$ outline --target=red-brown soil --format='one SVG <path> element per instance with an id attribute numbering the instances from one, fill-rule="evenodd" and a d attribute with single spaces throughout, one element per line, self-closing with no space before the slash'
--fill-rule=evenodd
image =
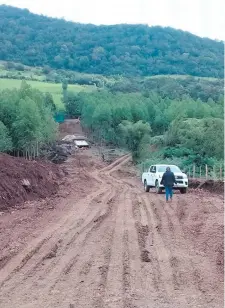
<path id="1" fill-rule="evenodd" d="M 58 191 L 58 180 L 62 178 L 63 174 L 62 170 L 52 163 L 46 162 L 29 161 L 22 158 L 17 158 L 4 154 L 0 154 L 0 210 L 6 209 L 11 206 L 19 206 L 22 202 L 50 196 Z M 28 181 L 28 186 L 24 185 L 23 181 Z"/>
<path id="2" fill-rule="evenodd" d="M 89 150 L 70 158 L 64 166 L 66 174 L 56 194 L 46 199 L 26 202 L 24 205 L 1 214 L 0 219 L 0 307 L 9 308 L 34 308 L 38 307 L 49 308 L 160 308 L 223 308 L 223 224 L 223 195 L 203 190 L 191 190 L 185 196 L 175 192 L 173 203 L 165 203 L 165 195 L 157 195 L 153 188 L 149 193 L 145 193 L 139 178 L 135 174 L 135 170 L 129 162 L 130 158 L 128 155 L 119 158 L 109 165 L 105 165 Z"/>
<path id="3" fill-rule="evenodd" d="M 224 181 L 218 180 L 208 180 L 200 179 L 202 180 L 196 179 L 189 179 L 189 186 L 190 188 L 199 189 L 205 190 L 210 192 L 213 193 L 223 194 L 224 192 Z"/>

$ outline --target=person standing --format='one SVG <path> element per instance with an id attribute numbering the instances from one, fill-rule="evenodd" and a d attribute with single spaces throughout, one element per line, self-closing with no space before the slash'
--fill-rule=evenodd
<path id="1" fill-rule="evenodd" d="M 171 171 L 170 167 L 167 167 L 166 170 L 167 171 L 163 174 L 161 182 L 161 185 L 164 185 L 166 193 L 166 200 L 168 203 L 169 197 L 172 202 L 173 192 L 173 188 L 174 184 L 177 184 L 174 173 Z"/>

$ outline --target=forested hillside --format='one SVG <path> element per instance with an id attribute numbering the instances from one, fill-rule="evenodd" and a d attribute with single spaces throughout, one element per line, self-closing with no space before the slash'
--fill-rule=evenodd
<path id="1" fill-rule="evenodd" d="M 164 74 L 184 74 L 198 76 L 223 77 L 223 43 L 204 38 L 198 37 L 189 33 L 170 28 L 154 27 L 149 27 L 145 25 L 127 25 L 99 26 L 79 24 L 32 14 L 27 10 L 23 10 L 12 7 L 0 5 L 0 60 L 16 61 L 31 66 L 43 66 L 47 65 L 53 68 L 71 69 L 82 72 L 112 75 L 142 76 Z"/>
<path id="2" fill-rule="evenodd" d="M 171 99 L 167 97 L 163 98 L 157 94 L 152 92 L 147 97 L 139 93 L 117 93 L 113 94 L 107 91 L 98 91 L 100 92 L 87 93 L 83 92 L 78 94 L 68 92 L 65 100 L 64 100 L 67 112 L 70 117 L 76 117 L 80 116 L 84 127 L 93 135 L 94 139 L 118 147 L 125 147 L 132 152 L 134 160 L 141 161 L 146 158 L 153 157 L 153 153 L 151 149 L 151 144 L 158 149 L 157 156 L 157 161 L 162 161 L 163 159 L 177 157 L 182 160 L 182 165 L 195 163 L 199 165 L 206 163 L 211 166 L 217 161 L 223 160 L 223 134 L 224 128 L 223 111 L 224 105 L 222 96 L 215 103 L 210 97 L 208 102 L 203 103 L 200 99 L 195 100 L 187 96 L 182 99 Z"/>

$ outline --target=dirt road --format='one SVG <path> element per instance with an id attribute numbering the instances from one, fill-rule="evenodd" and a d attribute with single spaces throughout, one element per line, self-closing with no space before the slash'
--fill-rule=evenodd
<path id="1" fill-rule="evenodd" d="M 215 260 L 213 233 L 210 231 L 212 241 L 205 241 L 204 234 L 208 221 L 216 215 L 222 213 L 223 200 L 215 197 L 204 197 L 193 194 L 184 196 L 176 194 L 173 204 L 165 204 L 163 195 L 157 195 L 153 192 L 144 193 L 142 188 L 137 179 L 122 171 L 129 160 L 129 156 L 123 156 L 108 166 L 88 172 L 88 181 L 84 189 L 87 194 L 78 201 L 73 196 L 73 192 L 66 200 L 69 210 L 63 212 L 60 220 L 50 224 L 22 250 L 7 262 L 0 270 L 0 307 L 9 308 L 70 308 L 170 308 L 202 307 L 219 308 L 223 307 L 223 275 L 219 266 L 221 261 Z M 189 207 L 196 210 L 191 217 Z M 95 183 L 93 192 L 89 184 Z"/>

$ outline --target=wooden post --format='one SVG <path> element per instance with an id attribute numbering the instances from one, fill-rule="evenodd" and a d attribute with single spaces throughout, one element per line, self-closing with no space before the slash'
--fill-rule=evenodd
<path id="1" fill-rule="evenodd" d="M 214 164 L 213 169 L 213 179 L 216 180 L 217 179 L 216 176 L 216 166 Z"/>
<path id="2" fill-rule="evenodd" d="M 208 178 L 208 166 L 206 165 L 205 167 L 206 171 L 205 175 L 206 177 L 206 181 Z"/>
<path id="3" fill-rule="evenodd" d="M 200 167 L 200 179 L 201 177 L 201 165 Z"/>
<path id="4" fill-rule="evenodd" d="M 219 179 L 222 180 L 223 179 L 222 176 L 222 166 L 220 164 L 220 172 Z"/>
<path id="5" fill-rule="evenodd" d="M 194 163 L 193 168 L 193 178 L 195 178 L 195 168 L 196 170 L 195 166 L 196 167 Z"/>
<path id="6" fill-rule="evenodd" d="M 189 166 L 188 174 L 189 178 L 191 177 L 190 168 Z"/>

